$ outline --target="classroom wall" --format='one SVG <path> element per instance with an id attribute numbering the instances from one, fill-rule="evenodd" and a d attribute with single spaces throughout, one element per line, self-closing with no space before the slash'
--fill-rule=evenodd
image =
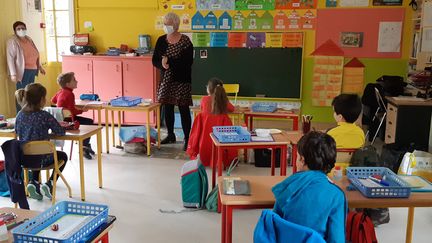
<path id="1" fill-rule="evenodd" d="M 90 40 L 91 44 L 96 46 L 99 52 L 105 52 L 107 48 L 111 46 L 118 47 L 122 44 L 126 44 L 134 48 L 138 46 L 138 34 L 150 34 L 152 38 L 152 44 L 154 45 L 158 36 L 163 32 L 155 29 L 155 18 L 167 12 L 158 11 L 157 0 L 148 0 L 144 1 L 132 0 L 125 0 L 121 1 L 111 0 L 75 0 L 75 28 L 77 32 L 86 33 L 87 31 L 84 27 L 84 21 L 91 21 L 94 27 L 94 31 L 90 32 Z M 365 65 L 365 83 L 373 82 L 382 75 L 396 75 L 405 76 L 407 72 L 407 67 L 409 48 L 411 40 L 411 9 L 408 5 L 408 1 L 403 1 L 406 8 L 402 45 L 402 58 L 386 59 L 385 58 L 375 59 L 364 58 L 360 59 Z M 314 121 L 327 122 L 333 122 L 332 110 L 331 107 L 318 107 L 312 106 L 311 98 L 313 59 L 310 54 L 315 48 L 315 31 L 305 31 L 304 66 L 303 70 L 302 99 L 302 113 L 315 115 Z M 318 8 L 325 8 L 325 1 L 320 0 L 318 4 Z M 196 12 L 188 12 L 192 16 Z M 204 10 L 203 15 L 208 14 Z M 218 11 L 215 15 L 221 15 Z M 347 57 L 345 61 L 350 61 Z"/>

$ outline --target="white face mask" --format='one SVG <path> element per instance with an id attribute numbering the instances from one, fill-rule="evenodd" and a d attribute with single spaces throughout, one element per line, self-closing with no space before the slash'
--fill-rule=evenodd
<path id="1" fill-rule="evenodd" d="M 16 33 L 17 36 L 21 37 L 25 37 L 26 35 L 26 30 L 17 30 Z"/>
<path id="2" fill-rule="evenodd" d="M 172 34 L 174 31 L 174 30 L 173 26 L 169 25 L 164 25 L 163 28 L 164 32 L 168 35 Z"/>

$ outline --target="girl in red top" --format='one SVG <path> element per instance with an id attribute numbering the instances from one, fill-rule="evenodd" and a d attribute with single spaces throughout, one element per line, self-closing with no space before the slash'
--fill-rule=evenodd
<path id="1" fill-rule="evenodd" d="M 213 126 L 230 126 L 233 124 L 227 114 L 229 112 L 233 112 L 235 108 L 229 101 L 224 88 L 223 87 L 223 82 L 217 78 L 213 78 L 208 81 L 207 90 L 208 96 L 202 97 L 201 104 L 201 111 L 195 119 L 193 125 L 188 145 L 187 152 L 190 155 L 191 159 L 195 159 L 199 154 L 201 162 L 205 166 L 210 165 L 212 146 L 212 142 L 209 135 L 212 131 Z M 228 152 L 223 158 L 225 166 L 228 166 L 231 161 L 236 157 L 237 152 L 234 150 Z"/>

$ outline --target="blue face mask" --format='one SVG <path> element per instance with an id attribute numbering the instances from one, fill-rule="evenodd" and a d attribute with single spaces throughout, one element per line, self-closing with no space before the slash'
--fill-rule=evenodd
<path id="1" fill-rule="evenodd" d="M 168 35 L 172 34 L 174 31 L 174 29 L 172 25 L 164 25 L 163 28 L 164 32 Z"/>

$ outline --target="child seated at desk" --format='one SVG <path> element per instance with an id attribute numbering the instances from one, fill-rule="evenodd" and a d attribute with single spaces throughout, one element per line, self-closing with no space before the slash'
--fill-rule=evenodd
<path id="1" fill-rule="evenodd" d="M 293 223 L 311 228 L 323 236 L 324 240 L 335 243 L 345 242 L 345 223 L 347 208 L 347 203 L 343 191 L 337 186 L 333 184 L 326 175 L 334 166 L 336 158 L 336 147 L 334 139 L 328 135 L 320 132 L 312 131 L 303 136 L 298 143 L 298 158 L 296 162 L 298 172 L 292 175 L 272 188 L 273 193 L 276 199 L 274 211 L 284 219 Z"/>
<path id="2" fill-rule="evenodd" d="M 15 129 L 20 141 L 28 141 L 49 140 L 49 129 L 53 134 L 60 135 L 64 135 L 65 131 L 53 116 L 42 109 L 46 102 L 46 89 L 40 84 L 34 83 L 26 86 L 25 89 L 18 89 L 15 94 L 18 104 L 22 105 L 22 109 L 17 115 L 15 125 Z M 27 190 L 31 198 L 39 200 L 43 198 L 42 193 L 51 200 L 53 173 L 48 182 L 40 186 L 38 182 L 40 171 L 32 171 L 32 177 L 29 184 L 27 186 Z M 24 167 L 33 168 L 44 167 L 54 163 L 52 155 L 33 155 L 29 156 L 25 156 L 22 162 Z M 58 160 L 66 162 L 59 168 L 61 172 L 65 167 L 68 160 L 67 154 L 61 151 L 57 151 Z"/>
<path id="3" fill-rule="evenodd" d="M 224 88 L 223 87 L 223 82 L 217 78 L 212 78 L 208 81 L 207 90 L 208 96 L 202 97 L 201 104 L 201 111 L 195 119 L 193 125 L 190 136 L 186 153 L 193 159 L 199 154 L 201 162 L 205 166 L 211 165 L 210 164 L 212 149 L 212 142 L 209 135 L 212 131 L 212 126 L 231 126 L 232 122 L 226 113 L 234 111 L 234 106 L 229 101 Z M 230 150 L 224 160 L 225 167 L 229 165 L 229 164 L 237 155 L 236 151 Z"/>
<path id="4" fill-rule="evenodd" d="M 333 99 L 332 104 L 334 112 L 333 115 L 337 123 L 337 127 L 330 129 L 327 133 L 335 139 L 337 148 L 359 148 L 363 146 L 365 142 L 365 136 L 363 130 L 354 123 L 359 117 L 362 110 L 362 105 L 358 95 L 354 94 L 341 94 Z"/>
<path id="5" fill-rule="evenodd" d="M 61 88 L 51 100 L 52 103 L 59 107 L 67 109 L 71 112 L 73 121 L 77 121 L 83 125 L 93 125 L 93 120 L 91 119 L 79 116 L 78 115 L 83 113 L 84 110 L 77 109 L 75 105 L 75 96 L 72 90 L 77 88 L 77 81 L 73 72 L 64 73 L 59 75 L 57 79 L 57 83 L 59 84 Z M 95 153 L 92 149 L 90 143 L 90 138 L 83 140 L 83 152 L 84 157 L 88 159 L 92 159 L 92 155 L 95 155 Z"/>

